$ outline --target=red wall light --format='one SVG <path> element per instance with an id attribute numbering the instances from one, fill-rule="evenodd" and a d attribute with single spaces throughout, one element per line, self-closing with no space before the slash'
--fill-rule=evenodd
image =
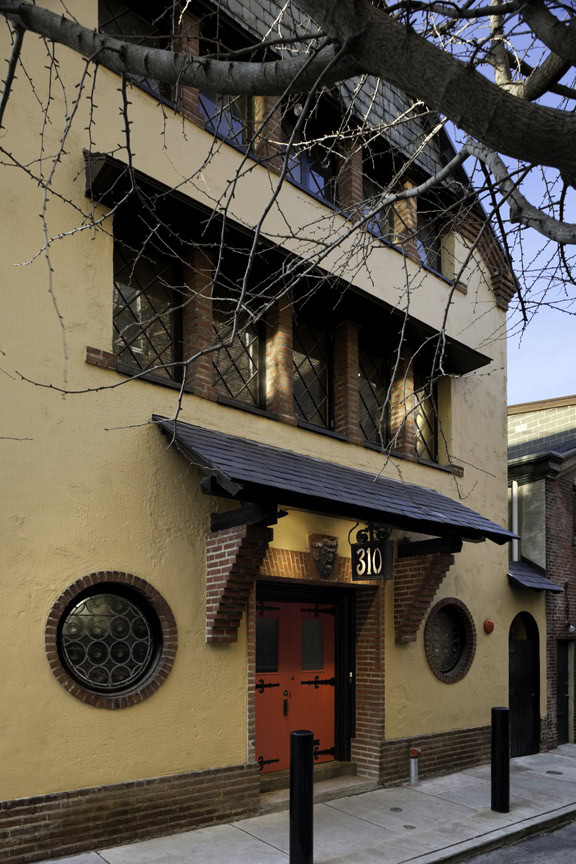
<path id="1" fill-rule="evenodd" d="M 487 618 L 484 622 L 484 630 L 486 634 L 491 634 L 494 630 L 495 625 L 493 620 L 489 618 Z"/>

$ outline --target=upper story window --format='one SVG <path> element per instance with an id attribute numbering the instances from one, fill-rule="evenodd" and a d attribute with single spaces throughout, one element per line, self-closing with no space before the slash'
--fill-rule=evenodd
<path id="1" fill-rule="evenodd" d="M 393 205 L 385 207 L 381 207 L 366 224 L 366 229 L 376 237 L 381 239 L 388 243 L 392 244 L 396 242 L 395 231 L 395 210 Z M 364 201 L 363 212 L 366 215 L 374 210 L 385 189 L 369 176 L 364 173 L 363 182 L 363 187 Z"/>
<path id="2" fill-rule="evenodd" d="M 334 122 L 330 109 L 320 104 L 298 129 L 292 142 L 288 162 L 287 178 L 311 194 L 329 204 L 336 204 L 337 190 L 337 156 L 335 150 L 335 139 L 332 129 Z M 286 107 L 282 121 L 282 139 L 285 145 L 291 140 L 302 108 L 300 102 L 292 102 Z"/>
<path id="3" fill-rule="evenodd" d="M 144 245 L 135 237 L 128 237 L 117 231 L 115 226 L 114 263 L 113 333 L 113 347 L 120 363 L 143 371 L 150 370 L 155 374 L 175 380 L 181 380 L 182 366 L 176 365 L 181 359 L 181 306 L 182 288 L 181 273 L 178 259 L 167 255 L 150 243 Z"/>
<path id="4" fill-rule="evenodd" d="M 424 375 L 422 370 L 416 367 L 414 374 L 414 383 L 415 405 L 414 413 L 415 441 L 416 450 L 419 457 L 435 463 L 438 459 L 438 427 L 437 388 L 436 384 Z"/>
<path id="5" fill-rule="evenodd" d="M 199 105 L 206 122 L 207 130 L 229 142 L 238 146 L 248 146 L 252 138 L 254 126 L 253 115 L 253 100 L 247 96 L 220 96 L 204 92 L 199 95 Z"/>
<path id="6" fill-rule="evenodd" d="M 325 428 L 331 428 L 333 424 L 331 383 L 332 347 L 332 332 L 314 325 L 305 320 L 295 320 L 293 334 L 293 379 L 294 411 L 298 418 L 306 423 Z"/>
<path id="7" fill-rule="evenodd" d="M 241 317 L 237 323 L 237 331 L 232 339 L 236 308 L 235 301 L 219 299 L 213 302 L 213 328 L 215 340 L 225 346 L 212 355 L 215 374 L 215 385 L 218 392 L 225 397 L 259 408 L 265 408 L 265 344 L 261 326 L 257 323 L 244 322 Z"/>
<path id="8" fill-rule="evenodd" d="M 443 227 L 440 215 L 440 209 L 439 205 L 434 206 L 418 198 L 417 233 L 417 246 L 419 257 L 424 265 L 437 273 L 442 274 L 442 253 Z"/>
<path id="9" fill-rule="evenodd" d="M 389 416 L 388 405 L 389 401 L 390 369 L 389 359 L 385 355 L 377 346 L 374 340 L 367 337 L 361 329 L 359 341 L 359 369 L 360 423 L 362 432 L 366 441 L 376 445 L 385 444 L 389 438 Z"/>
<path id="10" fill-rule="evenodd" d="M 138 45 L 167 49 L 171 47 L 173 9 L 171 5 L 160 4 L 144 0 L 137 2 L 133 0 L 98 0 L 99 31 Z M 130 80 L 162 100 L 172 100 L 172 85 L 153 79 L 133 75 L 129 75 Z"/>
<path id="11" fill-rule="evenodd" d="M 232 144 L 241 147 L 250 147 L 254 131 L 254 99 L 248 96 L 223 96 L 205 91 L 199 94 L 199 108 L 205 120 L 205 129 Z M 200 23 L 200 38 L 199 49 L 202 56 L 225 59 L 239 50 L 251 48 L 251 39 L 226 20 L 219 9 L 203 16 Z M 242 59 L 263 59 L 255 46 L 256 55 L 251 58 L 251 52 L 242 55 Z"/>

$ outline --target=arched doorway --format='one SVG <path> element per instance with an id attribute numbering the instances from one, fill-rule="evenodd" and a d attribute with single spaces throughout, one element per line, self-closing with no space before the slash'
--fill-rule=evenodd
<path id="1" fill-rule="evenodd" d="M 540 752 L 540 684 L 539 635 L 537 623 L 529 613 L 521 612 L 512 621 L 509 634 L 509 695 L 511 756 L 522 756 Z"/>

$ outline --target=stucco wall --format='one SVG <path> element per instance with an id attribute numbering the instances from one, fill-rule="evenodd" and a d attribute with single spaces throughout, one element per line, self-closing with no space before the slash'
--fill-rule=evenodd
<path id="1" fill-rule="evenodd" d="M 217 647 L 204 643 L 204 538 L 212 511 L 223 505 L 200 494 L 197 471 L 169 449 L 156 428 L 147 424 L 153 412 L 170 415 L 177 408 L 175 391 L 142 381 L 119 386 L 121 375 L 84 364 L 85 345 L 112 349 L 112 239 L 109 224 L 59 239 L 50 246 L 51 282 L 46 258 L 41 254 L 25 267 L 42 246 L 42 190 L 16 169 L 4 169 L 0 209 L 5 253 L 0 264 L 4 296 L 1 322 L 3 435 L 23 440 L 2 440 L 3 478 L 0 519 L 4 532 L 0 604 L 3 614 L 0 762 L 0 798 L 12 798 L 238 763 L 246 760 L 246 635 L 241 627 L 238 644 Z M 463 479 L 419 464 L 385 461 L 375 452 L 189 396 L 184 397 L 181 419 L 348 465 L 437 488 L 503 525 L 506 520 L 505 342 L 503 336 L 504 319 L 483 276 L 471 267 L 466 277 L 468 295 L 454 294 L 446 331 L 494 358 L 490 366 L 452 384 L 450 438 L 454 461 L 466 467 Z M 156 695 L 140 705 L 113 712 L 86 707 L 63 690 L 53 677 L 43 654 L 43 632 L 48 611 L 59 594 L 77 578 L 100 569 L 124 570 L 148 580 L 170 603 L 180 632 L 175 668 Z M 479 631 L 483 616 L 493 616 L 498 625 L 493 637 L 480 637 L 473 673 L 457 686 L 441 685 L 427 668 L 421 642 L 396 648 L 387 619 L 388 737 L 486 723 L 490 704 L 505 704 L 507 683 L 506 631 L 516 609 L 529 607 L 543 629 L 542 600 L 515 599 L 505 586 L 506 550 L 487 543 L 466 549 L 441 590 L 470 604 Z M 212 140 L 199 128 L 157 108 L 153 98 L 133 88 L 130 94 L 136 167 L 206 203 L 216 198 L 243 157 L 221 143 L 212 163 L 194 183 L 182 182 L 203 162 Z M 450 286 L 383 246 L 370 254 L 369 270 L 345 273 L 357 284 L 437 326 L 442 323 Z M 7 114 L 3 146 L 26 163 L 38 158 L 41 110 L 23 75 L 17 79 Z M 55 189 L 86 213 L 92 207 L 83 194 L 82 151 L 88 144 L 88 104 L 84 93 L 55 178 Z M 117 77 L 99 69 L 95 89 L 96 110 L 91 131 L 93 150 L 115 151 L 123 133 Z M 257 166 L 238 184 L 231 214 L 253 225 L 270 193 L 270 177 Z M 289 185 L 282 194 L 282 213 L 272 212 L 265 232 L 284 232 L 284 217 L 298 226 L 326 215 L 321 205 Z M 65 234 L 83 223 L 79 212 L 52 195 L 47 208 L 49 236 Z M 31 34 L 26 35 L 23 57 L 41 98 L 46 99 L 45 47 Z M 64 108 L 56 101 L 44 139 L 45 153 L 56 153 L 64 121 Z M 81 79 L 83 60 L 57 48 L 62 79 L 72 87 Z M 69 10 L 93 26 L 96 4 L 70 0 Z M 333 529 L 315 517 L 305 522 L 309 531 Z M 282 546 L 292 523 L 278 525 L 275 542 Z M 75 391 L 68 395 L 21 380 L 19 373 L 31 381 Z M 406 275 L 412 288 L 407 302 Z"/>

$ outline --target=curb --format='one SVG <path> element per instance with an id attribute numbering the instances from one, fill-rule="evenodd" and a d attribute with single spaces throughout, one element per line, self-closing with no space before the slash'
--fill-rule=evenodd
<path id="1" fill-rule="evenodd" d="M 540 833 L 547 829 L 556 829 L 576 819 L 576 804 L 570 804 L 511 825 L 504 828 L 497 829 L 472 839 L 455 844 L 438 851 L 428 853 L 408 859 L 404 864 L 441 864 L 441 862 L 454 862 L 463 861 L 484 852 L 487 852 L 518 841 L 536 833 Z"/>

